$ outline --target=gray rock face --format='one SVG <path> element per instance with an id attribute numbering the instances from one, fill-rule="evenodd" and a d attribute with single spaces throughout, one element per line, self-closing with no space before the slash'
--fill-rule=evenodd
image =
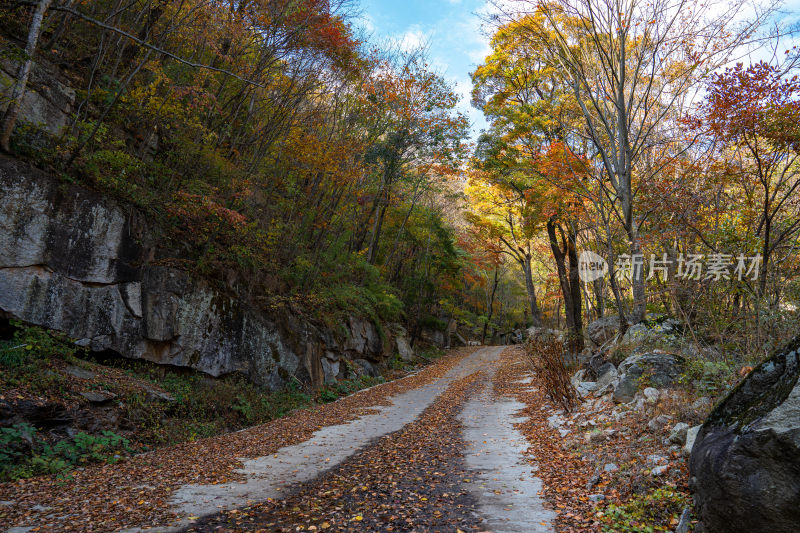
<path id="1" fill-rule="evenodd" d="M 747 532 L 751 531 L 794 532 L 800 523 L 800 382 L 800 336 L 786 347 L 758 366 L 721 402 L 714 408 L 698 432 L 690 457 L 690 485 L 693 490 L 699 516 L 707 531 Z"/>
<path id="2" fill-rule="evenodd" d="M 356 370 L 359 375 L 364 375 L 370 377 L 377 377 L 380 375 L 374 365 L 368 361 L 364 359 L 357 359 L 353 361 L 356 367 Z"/>
<path id="3" fill-rule="evenodd" d="M 619 327 L 619 317 L 614 315 L 609 315 L 592 322 L 586 327 L 586 332 L 589 338 L 595 345 L 600 346 L 606 343 L 610 340 L 617 334 Z"/>
<path id="4" fill-rule="evenodd" d="M 384 354 L 383 342 L 374 323 L 354 318 L 346 325 L 347 337 L 339 342 L 331 331 L 286 313 L 269 317 L 230 297 L 217 293 L 201 280 L 192 279 L 185 271 L 153 264 L 160 254 L 149 231 L 134 212 L 79 186 L 64 187 L 42 173 L 17 162 L 0 157 L 0 312 L 8 316 L 63 332 L 94 350 L 112 350 L 126 357 L 191 368 L 216 376 L 237 372 L 266 387 L 277 388 L 293 377 L 317 386 L 339 375 L 338 355 L 380 362 Z"/>
<path id="5" fill-rule="evenodd" d="M 74 107 L 76 95 L 75 91 L 60 80 L 54 74 L 59 70 L 50 64 L 44 67 L 34 63 L 24 97 L 23 97 L 18 118 L 21 122 L 25 122 L 41 126 L 50 134 L 58 135 L 66 124 Z M 2 60 L 0 64 L 0 112 L 5 111 L 7 100 L 16 77 L 19 65 L 16 61 Z"/>

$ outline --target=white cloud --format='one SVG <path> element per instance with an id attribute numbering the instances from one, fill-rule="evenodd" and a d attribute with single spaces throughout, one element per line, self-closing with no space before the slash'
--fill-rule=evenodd
<path id="1" fill-rule="evenodd" d="M 407 52 L 419 49 L 428 45 L 431 35 L 430 31 L 427 32 L 423 31 L 420 25 L 414 24 L 401 34 L 391 38 L 391 41 L 402 50 Z"/>
<path id="2" fill-rule="evenodd" d="M 375 19 L 370 15 L 366 13 L 361 13 L 356 19 L 358 25 L 360 25 L 368 34 L 372 34 L 376 31 Z"/>

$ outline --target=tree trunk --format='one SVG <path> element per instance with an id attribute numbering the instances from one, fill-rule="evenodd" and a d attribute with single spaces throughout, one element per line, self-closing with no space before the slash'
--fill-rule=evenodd
<path id="1" fill-rule="evenodd" d="M 494 274 L 494 278 L 489 300 L 488 302 L 487 315 L 484 325 L 481 340 L 481 344 L 484 344 L 487 332 L 488 325 L 493 315 L 493 304 L 498 283 L 498 269 L 499 268 L 495 267 Z"/>
<path id="2" fill-rule="evenodd" d="M 382 224 L 386 209 L 386 204 L 381 204 L 377 211 L 367 256 L 368 263 L 374 265 L 376 260 L 379 240 L 382 228 Z"/>
<path id="3" fill-rule="evenodd" d="M 759 292 L 758 296 L 760 297 L 765 294 L 767 286 L 767 275 L 770 250 L 770 244 L 771 218 L 767 215 L 768 208 L 767 210 L 766 205 L 764 210 L 765 214 L 764 236 L 762 248 L 762 260 L 759 273 L 760 277 L 758 286 Z"/>
<path id="4" fill-rule="evenodd" d="M 592 286 L 596 302 L 597 319 L 603 318 L 605 313 L 605 305 L 604 294 L 603 279 L 599 278 L 593 281 Z"/>
<path id="5" fill-rule="evenodd" d="M 568 223 L 567 237 L 565 237 L 562 227 L 556 225 L 555 218 L 551 217 L 547 223 L 547 231 L 553 256 L 556 263 L 560 286 L 564 302 L 564 309 L 566 326 L 569 331 L 569 349 L 571 353 L 579 353 L 583 348 L 582 315 L 577 251 L 575 245 L 575 237 L 572 225 Z M 557 226 L 562 237 L 563 247 L 559 245 L 556 230 Z"/>
<path id="6" fill-rule="evenodd" d="M 635 263 L 633 266 L 632 287 L 633 305 L 630 320 L 631 325 L 638 324 L 644 320 L 646 309 L 646 303 L 644 271 L 643 263 L 637 274 Z M 630 253 L 632 262 L 636 256 L 641 254 L 641 250 L 638 235 L 634 234 L 631 238 Z"/>
<path id="7" fill-rule="evenodd" d="M 522 261 L 521 261 L 525 278 L 526 287 L 531 315 L 531 321 L 533 326 L 538 327 L 542 327 L 541 315 L 536 298 L 535 289 L 532 278 L 531 256 L 525 255 Z"/>
<path id="8" fill-rule="evenodd" d="M 10 140 L 18 115 L 25 92 L 29 76 L 32 68 L 34 55 L 44 16 L 52 0 L 39 0 L 33 15 L 28 35 L 25 51 L 26 58 L 18 70 L 16 82 L 12 90 L 11 99 L 4 115 L 0 129 L 0 149 L 6 152 L 10 152 Z"/>
<path id="9" fill-rule="evenodd" d="M 579 273 L 579 261 L 576 244 L 577 238 L 574 221 L 568 221 L 567 246 L 567 254 L 569 262 L 569 284 L 572 295 L 573 329 L 574 334 L 573 343 L 574 353 L 582 352 L 584 345 L 581 293 L 581 285 Z"/>

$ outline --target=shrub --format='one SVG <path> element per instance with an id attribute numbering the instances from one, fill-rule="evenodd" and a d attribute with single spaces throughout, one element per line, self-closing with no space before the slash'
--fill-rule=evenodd
<path id="1" fill-rule="evenodd" d="M 129 440 L 110 431 L 105 431 L 98 435 L 79 433 L 71 439 L 60 441 L 54 444 L 49 443 L 39 436 L 36 428 L 28 424 L 17 424 L 7 428 L 0 428 L 0 482 L 44 474 L 62 473 L 80 465 L 96 462 L 114 463 L 132 451 Z"/>
<path id="2" fill-rule="evenodd" d="M 49 367 L 51 358 L 70 359 L 80 349 L 64 335 L 37 327 L 23 326 L 21 322 L 11 321 L 12 325 L 17 328 L 11 341 L 0 341 L 0 383 L 8 387 L 13 387 L 25 385 L 34 391 L 41 392 L 51 390 L 58 387 L 62 379 L 59 374 L 45 371 Z"/>
<path id="3" fill-rule="evenodd" d="M 535 374 L 535 378 L 551 400 L 568 412 L 572 410 L 578 401 L 577 393 L 572 385 L 570 378 L 570 372 L 565 361 L 566 354 L 564 344 L 555 338 L 545 338 L 540 336 L 536 338 L 529 338 L 524 345 L 524 349 L 529 365 Z"/>
<path id="4" fill-rule="evenodd" d="M 686 370 L 681 380 L 692 385 L 701 393 L 715 396 L 719 395 L 728 390 L 738 382 L 739 378 L 736 374 L 737 366 L 721 361 L 710 361 L 699 359 L 692 359 L 688 361 Z"/>

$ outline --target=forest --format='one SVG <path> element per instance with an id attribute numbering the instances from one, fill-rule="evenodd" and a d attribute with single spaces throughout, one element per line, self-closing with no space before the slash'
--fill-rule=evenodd
<path id="1" fill-rule="evenodd" d="M 618 315 L 623 329 L 649 316 L 672 315 L 745 356 L 759 358 L 784 339 L 793 324 L 799 295 L 797 239 L 800 234 L 797 50 L 790 46 L 791 28 L 772 25 L 778 5 L 720 4 L 692 10 L 687 3 L 658 2 L 609 19 L 593 2 L 499 2 L 487 18 L 492 51 L 473 73 L 472 101 L 491 123 L 475 140 L 452 87 L 429 64 L 424 51 L 371 42 L 351 21 L 358 6 L 317 0 L 222 2 L 89 2 L 85 3 L 8 2 L 3 15 L 4 62 L 22 61 L 41 54 L 77 91 L 76 111 L 58 136 L 15 119 L 20 94 L 13 93 L 3 120 L 3 149 L 132 204 L 159 223 L 184 266 L 259 306 L 293 305 L 321 319 L 351 309 L 377 320 L 404 320 L 413 330 L 453 318 L 478 338 L 544 324 L 571 329 L 580 352 L 583 325 L 607 314 Z M 606 276 L 583 285 L 578 274 L 581 251 L 597 252 L 612 267 Z"/>
<path id="2" fill-rule="evenodd" d="M 478 13 L 487 51 L 472 67 L 468 92 L 453 81 L 425 42 L 413 46 L 369 32 L 357 0 L 0 0 L 0 368 L 0 469 L 0 519 L 42 526 L 49 516 L 29 517 L 24 506 L 58 493 L 70 471 L 75 502 L 124 459 L 115 475 L 137 480 L 141 498 L 118 483 L 100 506 L 76 511 L 68 500 L 52 504 L 105 530 L 165 524 L 178 515 L 208 532 L 245 517 L 289 530 L 408 531 L 418 519 L 422 531 L 489 530 L 463 509 L 486 509 L 485 494 L 452 488 L 479 478 L 469 423 L 485 429 L 492 443 L 527 438 L 526 464 L 541 463 L 547 509 L 531 502 L 531 520 L 565 531 L 691 531 L 708 530 L 747 506 L 710 481 L 717 472 L 695 452 L 733 435 L 743 443 L 761 422 L 790 420 L 796 436 L 800 361 L 800 59 L 798 13 L 775 0 L 488 0 Z M 348 455 L 326 449 L 307 461 L 295 457 L 303 490 L 290 497 L 260 487 L 260 504 L 234 516 L 248 499 L 229 487 L 245 457 L 256 462 L 318 445 L 314 431 L 361 423 Z M 777 466 L 758 464 L 789 488 L 774 502 L 751 476 L 747 500 L 770 512 L 737 522 L 741 532 L 770 523 L 780 532 L 796 522 L 798 445 L 786 437 Z M 197 495 L 175 496 L 191 484 L 231 491 L 212 516 L 196 509 Z M 371 513 L 375 494 L 405 494 L 384 514 Z M 484 116 L 485 128 L 470 121 L 466 103 Z M 73 531 L 59 516 L 43 530 Z M 369 418 L 379 406 L 387 409 L 389 422 Z M 519 408 L 528 422 L 508 422 Z"/>

